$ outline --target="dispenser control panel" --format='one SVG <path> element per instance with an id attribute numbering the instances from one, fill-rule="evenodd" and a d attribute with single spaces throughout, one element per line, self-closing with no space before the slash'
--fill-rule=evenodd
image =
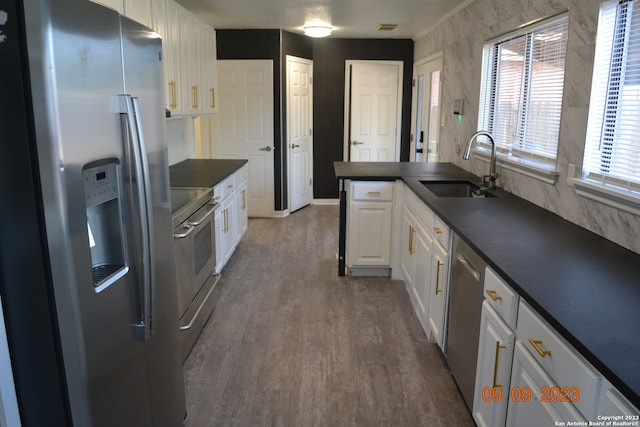
<path id="1" fill-rule="evenodd" d="M 104 165 L 92 167 L 83 171 L 86 203 L 87 207 L 102 203 L 118 197 L 117 163 L 110 163 Z"/>

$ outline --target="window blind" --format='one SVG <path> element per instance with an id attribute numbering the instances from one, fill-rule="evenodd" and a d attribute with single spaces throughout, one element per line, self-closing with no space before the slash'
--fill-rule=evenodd
<path id="1" fill-rule="evenodd" d="M 483 63 L 478 130 L 487 130 L 493 134 L 500 152 L 508 155 L 533 158 L 542 162 L 555 164 L 559 136 L 568 32 L 568 16 L 564 15 L 519 30 L 485 44 L 483 52 Z"/>
<path id="2" fill-rule="evenodd" d="M 588 127 L 583 172 L 587 178 L 631 190 L 640 191 L 640 5 L 637 0 L 604 1 L 601 10 L 595 60 L 590 113 Z"/>

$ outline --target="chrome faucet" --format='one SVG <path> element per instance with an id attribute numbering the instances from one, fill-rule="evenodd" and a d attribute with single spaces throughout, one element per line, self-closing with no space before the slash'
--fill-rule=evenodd
<path id="1" fill-rule="evenodd" d="M 488 189 L 495 189 L 496 187 L 495 182 L 499 175 L 496 172 L 496 147 L 495 140 L 493 136 L 490 132 L 486 131 L 478 131 L 471 136 L 467 144 L 463 157 L 463 159 L 468 160 L 470 156 L 471 152 L 471 148 L 474 140 L 479 136 L 486 136 L 491 143 L 492 149 L 491 148 L 490 168 L 489 175 L 483 175 L 481 178 L 481 185 L 484 187 L 488 178 Z"/>

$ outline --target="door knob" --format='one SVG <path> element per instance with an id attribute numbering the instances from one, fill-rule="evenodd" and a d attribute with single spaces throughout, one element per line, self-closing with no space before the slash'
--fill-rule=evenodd
<path id="1" fill-rule="evenodd" d="M 352 145 L 361 145 L 365 143 L 357 141 L 352 141 Z"/>
<path id="2" fill-rule="evenodd" d="M 292 146 L 291 147 L 292 149 L 300 147 L 300 145 L 294 143 L 290 145 Z"/>
<path id="3" fill-rule="evenodd" d="M 271 152 L 269 151 L 275 150 L 275 147 L 269 146 L 267 146 L 259 149 L 262 151 L 266 151 Z"/>

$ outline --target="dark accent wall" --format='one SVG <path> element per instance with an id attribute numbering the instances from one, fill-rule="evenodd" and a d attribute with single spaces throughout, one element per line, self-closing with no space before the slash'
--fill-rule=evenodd
<path id="1" fill-rule="evenodd" d="M 314 75 L 314 198 L 338 198 L 338 181 L 335 176 L 332 162 L 343 160 L 344 142 L 344 104 L 345 60 L 390 60 L 403 61 L 403 83 L 401 137 L 401 148 L 400 159 L 404 161 L 409 160 L 410 140 L 413 59 L 413 41 L 409 39 L 315 39 L 313 47 Z"/>
<path id="2" fill-rule="evenodd" d="M 217 47 L 217 59 L 273 59 L 274 97 L 274 139 L 275 153 L 274 157 L 275 189 L 274 210 L 280 210 L 286 209 L 286 199 L 283 205 L 283 195 L 286 195 L 286 190 L 283 190 L 283 151 L 281 95 L 282 70 L 281 61 L 280 30 L 220 30 L 216 31 Z"/>
<path id="3" fill-rule="evenodd" d="M 288 209 L 286 174 L 287 170 L 285 146 L 286 138 L 286 54 L 313 60 L 313 91 L 314 191 L 314 198 L 338 198 L 338 182 L 334 175 L 333 162 L 343 160 L 344 128 L 344 104 L 345 60 L 385 60 L 404 61 L 400 160 L 409 160 L 409 149 L 413 63 L 413 40 L 406 39 L 313 39 L 297 34 L 279 30 L 217 30 L 217 59 L 274 59 L 274 140 L 276 148 L 275 165 L 275 210 Z"/>

